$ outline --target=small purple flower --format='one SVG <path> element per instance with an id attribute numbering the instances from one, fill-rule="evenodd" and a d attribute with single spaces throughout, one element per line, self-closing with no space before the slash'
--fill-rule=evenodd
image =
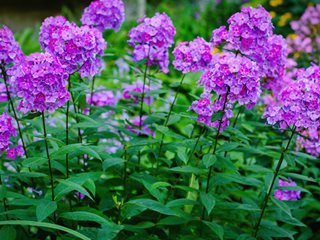
<path id="1" fill-rule="evenodd" d="M 204 70 L 208 66 L 212 59 L 211 50 L 210 46 L 202 37 L 197 37 L 196 39 L 190 42 L 183 42 L 178 44 L 178 46 L 174 49 L 173 54 L 175 58 L 173 62 L 174 67 L 178 70 L 184 73 L 192 72 L 196 72 L 200 70 Z"/>
<path id="2" fill-rule="evenodd" d="M 95 27 L 102 32 L 107 29 L 113 29 L 118 32 L 124 20 L 125 16 L 125 9 L 122 0 L 96 0 L 91 2 L 89 6 L 85 9 L 81 19 L 82 24 Z"/>
<path id="3" fill-rule="evenodd" d="M 5 112 L 1 115 L 0 116 L 0 153 L 4 151 L 8 150 L 10 142 L 10 138 L 16 136 L 16 130 L 13 125 L 12 121 L 13 121 L 11 117 Z"/>
<path id="4" fill-rule="evenodd" d="M 91 96 L 91 94 L 87 94 L 86 96 L 87 104 L 97 106 L 114 106 L 117 104 L 117 100 L 113 92 L 111 91 L 103 90 L 99 90 L 92 95 L 92 99 Z"/>
<path id="5" fill-rule="evenodd" d="M 277 189 L 274 194 L 274 197 L 280 200 L 299 200 L 301 197 L 301 191 L 293 190 L 285 190 Z M 283 180 L 279 179 L 278 187 L 287 186 L 293 186 L 293 187 L 297 186 L 297 185 L 294 181 L 289 178 L 288 181 Z"/>
<path id="6" fill-rule="evenodd" d="M 141 121 L 139 116 L 138 116 L 131 120 L 131 123 L 138 127 L 134 127 L 130 125 L 126 127 L 128 128 L 128 130 L 136 134 L 142 134 L 149 135 L 153 137 L 155 136 L 155 132 L 152 132 L 148 125 L 144 125 L 144 123 L 145 119 L 147 118 L 146 116 L 142 116 Z M 141 128 L 141 132 L 139 129 L 140 125 L 142 126 Z"/>
<path id="7" fill-rule="evenodd" d="M 142 94 L 143 90 L 143 82 L 138 81 L 134 83 L 134 84 L 126 86 L 123 91 L 123 95 L 122 93 L 123 99 L 129 100 L 133 100 L 134 105 L 135 104 L 138 104 L 141 100 L 141 96 L 138 96 L 138 94 Z M 144 99 L 144 103 L 148 105 L 150 105 L 152 104 L 154 100 L 152 96 L 145 96 Z M 145 85 L 144 88 L 144 92 L 145 94 L 151 90 L 149 86 Z"/>
<path id="8" fill-rule="evenodd" d="M 129 38 L 128 43 L 130 46 L 134 47 L 133 56 L 135 62 L 140 61 L 144 59 L 148 59 L 148 65 L 158 65 L 163 72 L 166 73 L 168 72 L 169 59 L 168 54 L 168 50 L 174 42 L 174 37 L 176 33 L 176 30 L 170 18 L 164 13 L 156 13 L 155 17 L 149 18 L 143 18 L 138 21 L 139 25 L 136 27 L 131 29 L 128 34 Z"/>
<path id="9" fill-rule="evenodd" d="M 303 130 L 301 134 L 307 138 L 301 137 L 303 136 L 298 136 L 296 143 L 298 149 L 303 149 L 308 153 L 316 157 L 320 157 L 320 132 L 318 127 L 318 129 L 312 128 L 309 129 L 304 131 Z"/>
<path id="10" fill-rule="evenodd" d="M 66 89 L 66 86 L 68 75 L 64 70 L 57 59 L 48 53 L 34 53 L 27 57 L 17 68 L 16 75 L 13 76 L 14 88 L 18 96 L 22 98 L 19 106 L 19 110 L 25 113 L 31 111 L 43 111 L 47 110 L 51 112 L 64 105 L 69 99 L 69 93 Z"/>
<path id="11" fill-rule="evenodd" d="M 8 100 L 7 97 L 6 88 L 5 84 L 1 83 L 0 84 L 0 102 L 4 102 Z"/>

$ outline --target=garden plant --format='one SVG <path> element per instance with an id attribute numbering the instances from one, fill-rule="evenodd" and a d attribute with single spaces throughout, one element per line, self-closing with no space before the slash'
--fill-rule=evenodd
<path id="1" fill-rule="evenodd" d="M 8 27 L 0 25 L 0 239 L 125 239 L 130 240 L 151 239 L 235 239 L 239 240 L 262 239 L 320 239 L 320 189 L 319 185 L 320 125 L 320 4 L 309 4 L 302 16 L 291 22 L 291 35 L 282 36 L 273 24 L 271 15 L 262 5 L 252 6 L 245 5 L 229 15 L 226 21 L 216 21 L 212 27 L 206 22 L 206 28 L 210 28 L 210 39 L 205 35 L 189 39 L 181 39 L 183 27 L 176 28 L 168 13 L 162 12 L 140 18 L 129 28 L 125 23 L 125 6 L 122 0 L 94 0 L 84 10 L 80 20 L 61 16 L 48 16 L 42 23 L 38 32 L 39 50 L 25 49 L 27 33 L 16 38 Z M 126 47 L 115 44 L 125 39 Z"/>

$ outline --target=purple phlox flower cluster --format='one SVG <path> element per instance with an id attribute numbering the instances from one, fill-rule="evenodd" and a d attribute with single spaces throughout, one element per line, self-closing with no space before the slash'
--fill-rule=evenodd
<path id="1" fill-rule="evenodd" d="M 279 35 L 274 35 L 272 31 L 273 27 L 270 14 L 261 6 L 257 8 L 247 7 L 243 7 L 240 12 L 233 15 L 228 19 L 229 29 L 227 27 L 223 26 L 213 31 L 211 41 L 214 47 L 218 47 L 220 44 L 224 44 L 225 51 L 231 51 L 243 55 L 256 62 L 260 69 L 261 77 L 265 77 L 273 79 L 281 78 L 284 74 L 287 55 L 287 48 L 285 39 Z"/>
<path id="2" fill-rule="evenodd" d="M 268 103 L 263 117 L 266 118 L 268 123 L 272 125 L 279 123 L 281 129 L 289 126 L 293 126 L 304 129 L 316 128 L 319 126 L 320 116 L 320 67 L 316 66 L 312 66 L 305 70 L 301 68 L 297 73 L 296 79 L 286 84 L 278 95 L 276 101 Z"/>
<path id="3" fill-rule="evenodd" d="M 292 21 L 291 26 L 295 33 L 294 35 L 289 35 L 287 39 L 290 47 L 289 50 L 291 52 L 302 52 L 309 53 L 318 52 L 320 49 L 320 3 L 315 6 L 310 6 L 306 9 L 304 13 L 298 21 Z M 313 56 L 316 57 L 318 56 Z"/>
<path id="4" fill-rule="evenodd" d="M 204 70 L 208 66 L 212 59 L 211 50 L 210 44 L 206 42 L 203 38 L 199 37 L 190 42 L 185 42 L 179 43 L 173 52 L 175 59 L 173 62 L 174 67 L 178 70 L 184 73 L 193 72 Z"/>
<path id="5" fill-rule="evenodd" d="M 238 102 L 241 105 L 245 105 L 249 108 L 252 108 L 258 100 L 261 93 L 259 69 L 256 63 L 245 57 L 231 53 L 226 53 L 219 55 L 215 55 L 209 67 L 202 75 L 198 84 L 204 87 L 204 94 L 201 96 L 206 96 L 205 99 L 210 98 L 210 93 L 215 93 L 219 96 L 211 106 L 215 106 L 215 111 L 212 111 L 205 119 L 203 114 L 199 114 L 199 109 L 197 109 L 198 101 L 193 104 L 190 109 L 196 112 L 200 117 L 202 123 L 212 127 L 217 127 L 217 121 L 211 124 L 211 117 L 214 112 L 223 110 L 224 101 L 227 101 L 227 107 L 223 116 L 222 129 L 224 129 L 228 124 L 227 118 L 231 118 L 233 116 L 232 111 L 232 103 Z"/>
<path id="6" fill-rule="evenodd" d="M 301 191 L 295 190 L 285 190 L 277 189 L 276 191 L 275 189 L 274 197 L 280 200 L 299 200 L 301 197 Z M 279 179 L 278 186 L 279 187 L 286 186 L 290 187 L 290 186 L 294 187 L 298 185 L 295 182 L 289 178 L 287 181 Z"/>
<path id="7" fill-rule="evenodd" d="M 0 64 L 5 64 L 5 65 L 14 63 L 18 63 L 19 61 L 23 60 L 24 56 L 24 55 L 18 42 L 17 43 L 12 32 L 8 27 L 4 26 L 0 29 Z"/>
<path id="8" fill-rule="evenodd" d="M 22 157 L 24 156 L 24 150 L 22 146 L 20 145 L 16 146 L 18 147 L 12 147 L 7 150 L 7 157 L 10 159 L 14 159 L 12 160 L 16 159 L 17 156 Z"/>
<path id="9" fill-rule="evenodd" d="M 5 112 L 1 115 L 0 116 L 0 153 L 4 152 L 4 151 L 8 150 L 10 142 L 10 138 L 16 136 L 16 130 L 14 126 L 13 125 L 13 119 Z"/>
<path id="10" fill-rule="evenodd" d="M 64 70 L 55 57 L 47 53 L 34 53 L 27 57 L 17 68 L 16 74 L 13 77 L 15 91 L 22 100 L 19 106 L 19 110 L 25 113 L 31 111 L 53 111 L 62 106 L 69 100 L 69 93 L 66 89 L 66 86 L 68 75 Z"/>
<path id="11" fill-rule="evenodd" d="M 103 55 L 106 47 L 106 43 L 100 31 L 92 27 L 86 26 L 78 27 L 76 24 L 68 22 L 65 18 L 61 16 L 49 17 L 41 25 L 39 38 L 41 47 L 44 51 L 48 52 L 57 57 L 64 69 L 65 69 L 69 75 L 78 70 L 82 78 L 87 77 L 92 77 L 101 72 L 104 66 L 103 62 L 101 58 Z"/>
<path id="12" fill-rule="evenodd" d="M 91 94 L 87 94 L 86 96 L 87 104 L 97 106 L 115 106 L 117 103 L 117 99 L 113 92 L 101 89 L 100 89 L 92 95 L 92 99 L 91 96 Z"/>
<path id="13" fill-rule="evenodd" d="M 170 18 L 164 13 L 156 13 L 155 17 L 149 18 L 143 18 L 138 21 L 139 25 L 135 27 L 130 30 L 128 35 L 130 39 L 128 40 L 128 44 L 134 48 L 133 55 L 134 61 L 139 61 L 144 59 L 148 59 L 148 65 L 154 64 L 159 66 L 160 70 L 167 74 L 168 70 L 169 61 L 168 56 L 168 50 L 174 42 L 174 37 L 176 33 L 176 30 Z"/>
<path id="14" fill-rule="evenodd" d="M 0 102 L 4 102 L 7 101 L 7 97 L 6 88 L 5 84 L 1 83 L 0 84 Z"/>
<path id="15" fill-rule="evenodd" d="M 318 128 L 311 128 L 307 130 L 301 132 L 302 136 L 298 136 L 296 143 L 298 149 L 304 149 L 307 153 L 312 155 L 316 157 L 319 157 L 320 155 L 320 129 Z"/>
<path id="16" fill-rule="evenodd" d="M 130 121 L 133 125 L 138 126 L 136 127 L 129 125 L 127 127 L 128 130 L 136 134 L 140 134 L 149 135 L 153 137 L 155 136 L 155 132 L 152 131 L 149 126 L 145 125 L 144 126 L 144 121 L 145 121 L 147 117 L 146 116 L 142 116 L 141 120 L 139 115 Z M 142 125 L 141 130 L 139 130 L 140 124 Z"/>
<path id="17" fill-rule="evenodd" d="M 233 115 L 232 106 L 229 102 L 228 104 L 229 99 L 226 99 L 227 95 L 225 94 L 216 99 L 215 99 L 214 103 L 211 99 L 212 99 L 212 95 L 204 92 L 199 100 L 193 102 L 189 109 L 189 110 L 193 110 L 194 112 L 198 114 L 198 116 L 197 121 L 211 127 L 215 128 L 219 128 L 219 124 L 220 126 L 220 131 L 222 132 L 229 124 L 229 120 Z M 224 111 L 222 118 L 217 120 L 212 120 L 213 115 L 220 111 Z"/>
<path id="18" fill-rule="evenodd" d="M 143 89 L 143 82 L 139 81 L 138 81 L 130 85 L 125 86 L 125 87 L 122 94 L 123 99 L 129 100 L 133 100 L 134 105 L 135 104 L 138 104 L 141 100 L 141 95 L 144 89 L 144 93 L 146 94 L 148 92 L 152 90 L 148 85 L 145 85 Z M 154 99 L 152 96 L 146 96 L 145 94 L 144 98 L 144 103 L 148 105 L 150 105 L 153 103 Z"/>
<path id="19" fill-rule="evenodd" d="M 82 24 L 95 27 L 102 32 L 107 29 L 113 29 L 118 32 L 125 18 L 125 9 L 124 4 L 122 0 L 96 0 L 91 2 L 89 6 L 85 8 L 81 19 Z"/>

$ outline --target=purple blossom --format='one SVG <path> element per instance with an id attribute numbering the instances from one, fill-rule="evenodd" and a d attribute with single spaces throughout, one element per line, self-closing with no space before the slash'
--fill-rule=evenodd
<path id="1" fill-rule="evenodd" d="M 125 16 L 125 9 L 122 0 L 96 0 L 91 2 L 89 6 L 85 8 L 81 20 L 82 24 L 85 25 L 96 27 L 98 30 L 103 31 L 107 29 L 113 29 L 118 32 L 124 20 Z"/>
<path id="2" fill-rule="evenodd" d="M 8 150 L 10 142 L 10 138 L 16 136 L 16 130 L 13 125 L 13 119 L 5 112 L 1 115 L 0 116 L 0 153 L 4 151 Z"/>
<path id="3" fill-rule="evenodd" d="M 99 91 L 94 93 L 91 99 L 91 94 L 87 94 L 86 96 L 87 104 L 97 106 L 114 106 L 117 104 L 117 100 L 113 92 L 111 91 L 103 90 L 99 90 Z"/>
<path id="4" fill-rule="evenodd" d="M 68 22 L 65 18 L 61 16 L 55 17 L 48 17 L 42 24 L 39 37 L 41 48 L 50 53 L 58 58 L 63 68 L 70 74 L 78 70 L 82 78 L 87 77 L 92 77 L 102 71 L 104 65 L 101 59 L 102 56 L 106 47 L 106 43 L 103 38 L 102 33 L 98 30 L 92 27 L 86 26 L 78 27 L 76 24 Z"/>
<path id="5" fill-rule="evenodd" d="M 15 39 L 12 32 L 8 27 L 4 26 L 0 29 L 0 64 L 5 64 L 5 65 L 14 63 L 18 63 L 19 61 L 23 60 L 24 56 L 24 55 L 19 44 Z"/>
<path id="6" fill-rule="evenodd" d="M 285 190 L 277 189 L 274 194 L 274 197 L 280 200 L 298 200 L 301 198 L 300 193 L 301 195 L 301 191 L 293 190 Z M 278 187 L 287 186 L 291 187 L 290 186 L 294 187 L 298 185 L 295 182 L 289 178 L 288 181 L 283 180 L 279 179 L 278 186 Z"/>
<path id="7" fill-rule="evenodd" d="M 307 153 L 312 155 L 316 157 L 320 157 L 320 132 L 318 127 L 318 129 L 312 128 L 309 129 L 301 132 L 301 134 L 305 137 L 299 136 L 298 137 L 296 141 L 296 144 L 299 150 L 300 149 L 304 149 Z"/>
<path id="8" fill-rule="evenodd" d="M 64 70 L 57 59 L 48 53 L 34 53 L 27 57 L 17 68 L 16 74 L 13 78 L 14 84 L 14 88 L 18 96 L 22 98 L 19 106 L 19 110 L 25 113 L 31 111 L 53 111 L 62 106 L 69 100 L 69 92 L 66 90 L 66 86 L 68 75 Z"/>
<path id="9" fill-rule="evenodd" d="M 5 84 L 1 83 L 0 84 L 0 102 L 4 102 L 8 100 L 7 97 L 6 88 Z"/>
<path id="10" fill-rule="evenodd" d="M 15 148 L 13 147 L 7 150 L 7 157 L 10 159 L 14 159 L 12 160 L 16 159 L 17 156 L 22 157 L 24 156 L 24 150 L 22 146 L 20 145 L 19 145 Z"/>
<path id="11" fill-rule="evenodd" d="M 136 127 L 129 125 L 127 127 L 128 130 L 138 135 L 139 134 L 149 135 L 153 137 L 155 136 L 155 132 L 152 132 L 148 125 L 144 125 L 144 121 L 145 121 L 147 117 L 146 116 L 142 116 L 141 120 L 139 116 L 138 116 L 131 120 L 131 123 L 138 127 Z M 139 129 L 140 125 L 142 126 L 140 131 Z"/>
<path id="12" fill-rule="evenodd" d="M 201 37 L 197 37 L 196 39 L 190 42 L 185 42 L 179 43 L 177 47 L 174 49 L 173 54 L 175 58 L 173 62 L 174 67 L 178 70 L 184 73 L 192 72 L 196 72 L 200 70 L 204 70 L 212 60 L 211 49 L 209 44 Z"/>
<path id="13" fill-rule="evenodd" d="M 149 18 L 143 18 L 138 21 L 139 25 L 136 27 L 130 30 L 128 35 L 130 39 L 128 40 L 128 44 L 134 48 L 133 55 L 134 61 L 139 61 L 147 58 L 148 65 L 158 65 L 160 68 L 160 70 L 166 73 L 168 72 L 169 59 L 168 58 L 168 48 L 171 47 L 174 42 L 174 38 L 176 31 L 170 18 L 164 13 L 156 13 L 155 17 Z"/>
<path id="14" fill-rule="evenodd" d="M 300 53 L 309 53 L 308 56 L 312 61 L 317 61 L 318 55 L 313 53 L 317 53 L 320 49 L 320 3 L 315 6 L 309 6 L 298 21 L 291 21 L 291 27 L 295 32 L 294 36 L 290 35 L 287 38 L 290 54 L 295 52 Z M 294 57 L 300 54 L 293 54 Z"/>
<path id="15" fill-rule="evenodd" d="M 138 81 L 131 85 L 128 85 L 124 88 L 122 96 L 123 96 L 123 99 L 129 100 L 133 100 L 134 105 L 135 104 L 138 104 L 141 100 L 141 95 L 144 89 L 144 91 L 145 94 L 151 90 L 149 86 L 145 85 L 143 89 L 143 82 Z M 150 105 L 152 104 L 154 100 L 152 96 L 145 96 L 144 99 L 144 103 L 148 105 Z"/>
<path id="16" fill-rule="evenodd" d="M 260 73 L 257 64 L 249 59 L 236 54 L 229 53 L 221 55 L 215 57 L 212 62 L 212 65 L 204 72 L 199 81 L 199 85 L 204 87 L 205 92 L 215 92 L 220 95 L 226 94 L 227 90 L 230 89 L 228 99 L 231 104 L 237 101 L 242 105 L 247 104 L 251 105 L 256 103 L 258 101 L 261 91 L 259 79 L 260 79 Z"/>
<path id="17" fill-rule="evenodd" d="M 263 117 L 266 118 L 268 123 L 272 125 L 279 123 L 281 129 L 290 126 L 294 126 L 298 128 L 305 129 L 316 128 L 319 126 L 320 114 L 320 90 L 318 86 L 320 85 L 320 67 L 316 66 L 312 66 L 305 70 L 302 69 L 296 72 L 297 75 L 295 80 L 288 81 L 286 85 L 282 89 L 275 100 L 270 102 L 266 107 Z"/>

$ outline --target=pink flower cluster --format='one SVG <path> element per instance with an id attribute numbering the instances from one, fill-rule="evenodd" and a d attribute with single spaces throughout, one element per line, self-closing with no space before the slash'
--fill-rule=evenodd
<path id="1" fill-rule="evenodd" d="M 59 63 L 56 58 L 48 53 L 35 53 L 30 55 L 17 67 L 16 74 L 13 76 L 14 88 L 18 96 L 22 98 L 18 109 L 25 113 L 31 111 L 44 111 L 46 110 L 53 111 L 62 106 L 69 100 L 69 93 L 66 89 L 66 86 L 68 75 Z"/>
<path id="2" fill-rule="evenodd" d="M 289 50 L 291 52 L 302 52 L 307 53 L 312 56 L 312 53 L 320 50 L 320 3 L 315 6 L 310 6 L 306 9 L 304 13 L 298 21 L 292 21 L 291 24 L 292 29 L 295 31 L 296 36 L 287 38 L 288 43 L 290 47 Z"/>
<path id="3" fill-rule="evenodd" d="M 81 21 L 83 25 L 91 26 L 95 27 L 102 32 L 107 29 L 113 29 L 118 32 L 123 22 L 125 17 L 125 12 L 124 14 L 125 9 L 122 0 L 96 0 L 91 2 L 89 6 L 85 9 L 82 16 Z"/>
<path id="4" fill-rule="evenodd" d="M 293 80 L 289 82 L 283 87 L 275 101 L 270 101 L 265 110 L 263 117 L 266 118 L 268 123 L 272 125 L 279 123 L 281 129 L 290 126 L 294 126 L 303 129 L 318 128 L 320 121 L 320 90 L 318 86 L 320 85 L 320 67 L 316 66 L 312 66 L 305 70 L 303 69 L 297 71 L 297 80 Z"/>
<path id="5" fill-rule="evenodd" d="M 10 142 L 10 138 L 16 136 L 16 130 L 13 125 L 12 122 L 13 121 L 11 117 L 5 112 L 1 115 L 0 116 L 0 153 L 4 151 L 8 150 Z"/>
<path id="6" fill-rule="evenodd" d="M 164 13 L 157 13 L 154 17 L 150 18 L 143 18 L 138 21 L 139 25 L 136 27 L 131 29 L 128 35 L 130 39 L 128 40 L 128 44 L 134 48 L 133 55 L 134 61 L 140 61 L 147 58 L 148 66 L 154 64 L 159 66 L 160 70 L 166 73 L 168 72 L 169 59 L 168 52 L 169 47 L 171 47 L 174 42 L 174 37 L 176 33 L 176 30 L 170 18 Z"/>
<path id="7" fill-rule="evenodd" d="M 203 38 L 199 37 L 190 42 L 185 42 L 179 43 L 173 52 L 175 59 L 173 62 L 174 67 L 178 70 L 184 72 L 182 73 L 195 72 L 200 71 L 206 69 L 210 63 L 212 59 L 211 50 L 210 44 L 206 42 Z"/>
<path id="8" fill-rule="evenodd" d="M 100 31 L 92 27 L 87 26 L 79 27 L 76 24 L 68 22 L 65 18 L 61 16 L 55 17 L 48 17 L 42 24 L 39 37 L 41 47 L 44 51 L 48 52 L 57 57 L 61 64 L 68 74 L 71 74 L 76 71 L 79 70 L 81 77 L 92 77 L 101 72 L 103 65 L 101 58 L 103 55 L 106 47 L 106 43 Z"/>
<path id="9" fill-rule="evenodd" d="M 134 84 L 126 86 L 124 89 L 122 94 L 123 98 L 124 99 L 129 100 L 133 100 L 134 105 L 135 104 L 139 104 L 137 103 L 141 102 L 141 95 L 143 91 L 143 82 L 138 81 L 134 83 Z M 144 99 L 144 103 L 148 105 L 150 105 L 152 104 L 154 100 L 152 96 L 145 96 Z M 144 92 L 145 94 L 151 90 L 149 86 L 145 85 L 144 88 Z"/>
<path id="10" fill-rule="evenodd" d="M 274 194 L 274 197 L 280 200 L 299 200 L 301 197 L 301 191 L 293 190 L 285 190 L 277 189 Z M 294 180 L 288 179 L 288 181 L 283 180 L 279 179 L 278 187 L 286 186 L 290 187 L 290 186 L 294 187 L 298 185 L 293 181 Z"/>
<path id="11" fill-rule="evenodd" d="M 316 157 L 320 157 L 320 130 L 315 128 L 312 128 L 301 132 L 302 136 L 298 136 L 296 143 L 298 148 L 300 149 L 304 149 L 307 153 L 312 155 Z"/>
<path id="12" fill-rule="evenodd" d="M 4 26 L 0 29 L 0 64 L 5 64 L 5 65 L 18 62 L 24 58 L 24 55 L 19 44 L 15 39 L 12 32 L 8 27 Z"/>

